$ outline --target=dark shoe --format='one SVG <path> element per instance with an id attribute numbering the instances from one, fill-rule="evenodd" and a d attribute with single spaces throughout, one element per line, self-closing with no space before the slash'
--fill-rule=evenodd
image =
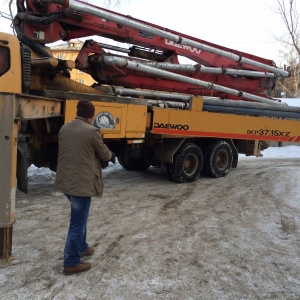
<path id="1" fill-rule="evenodd" d="M 93 247 L 89 247 L 86 251 L 80 254 L 80 257 L 89 256 L 93 255 L 95 251 Z"/>
<path id="2" fill-rule="evenodd" d="M 82 272 L 84 272 L 90 269 L 91 268 L 91 264 L 87 262 L 80 262 L 80 264 L 76 266 L 71 267 L 65 266 L 64 265 L 63 274 L 66 275 L 70 275 Z"/>

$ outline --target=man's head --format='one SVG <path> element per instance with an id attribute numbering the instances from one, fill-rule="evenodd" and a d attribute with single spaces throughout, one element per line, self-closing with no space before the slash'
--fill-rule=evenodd
<path id="1" fill-rule="evenodd" d="M 88 100 L 79 100 L 77 104 L 77 111 L 76 115 L 81 117 L 85 118 L 90 121 L 94 116 L 95 114 L 95 108 L 93 104 Z"/>

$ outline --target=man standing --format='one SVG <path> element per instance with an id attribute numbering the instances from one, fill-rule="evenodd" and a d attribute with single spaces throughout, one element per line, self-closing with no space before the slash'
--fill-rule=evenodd
<path id="1" fill-rule="evenodd" d="M 80 100 L 77 104 L 77 111 L 75 120 L 63 125 L 59 133 L 59 148 L 58 163 L 55 184 L 56 189 L 64 193 L 70 202 L 71 206 L 71 212 L 70 223 L 64 251 L 64 267 L 63 274 L 69 275 L 89 270 L 91 266 L 90 262 L 81 262 L 80 257 L 93 255 L 95 249 L 90 247 L 86 241 L 86 226 L 88 219 L 90 205 L 92 196 L 102 196 L 103 192 L 103 185 L 101 164 L 110 161 L 115 163 L 115 157 L 114 153 L 110 151 L 104 143 L 101 135 L 98 129 L 90 124 L 95 114 L 95 107 L 89 100 Z"/>

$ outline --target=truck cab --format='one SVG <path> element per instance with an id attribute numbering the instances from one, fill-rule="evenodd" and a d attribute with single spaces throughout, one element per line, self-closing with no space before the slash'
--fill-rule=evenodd
<path id="1" fill-rule="evenodd" d="M 25 73 L 23 77 L 22 67 L 25 68 L 25 64 L 23 66 L 22 51 L 24 55 L 26 51 L 24 47 L 23 50 L 17 37 L 13 35 L 5 33 L 0 33 L 0 88 L 1 92 L 6 93 L 22 93 L 22 85 L 26 84 L 25 79 Z"/>

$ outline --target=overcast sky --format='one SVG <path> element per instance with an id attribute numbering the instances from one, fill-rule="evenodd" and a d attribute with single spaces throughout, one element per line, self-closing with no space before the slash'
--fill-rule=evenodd
<path id="1" fill-rule="evenodd" d="M 273 37 L 272 33 L 282 32 L 282 24 L 280 19 L 271 8 L 275 6 L 275 0 L 253 0 L 249 1 L 241 0 L 211 0 L 207 1 L 199 0 L 188 0 L 182 1 L 183 5 L 176 5 L 174 1 L 153 0 L 149 1 L 134 0 L 131 0 L 121 7 L 121 12 L 146 21 L 168 28 L 217 44 L 246 52 L 277 61 L 279 58 L 279 46 Z"/>
<path id="2" fill-rule="evenodd" d="M 211 0 L 207 1 L 201 0 L 188 0 L 182 1 L 180 5 L 176 1 L 156 0 L 120 0 L 121 6 L 110 8 L 124 14 L 155 24 L 187 34 L 220 45 L 270 59 L 274 60 L 279 67 L 283 63 L 279 52 L 281 45 L 276 42 L 272 34 L 279 35 L 282 31 L 282 23 L 280 17 L 273 12 L 276 5 L 276 0 L 253 0 L 249 1 L 235 0 Z M 9 26 L 9 22 L 1 18 L 1 30 L 11 32 Z M 8 11 L 4 4 L 0 4 L 0 11 Z M 104 1 L 89 0 L 93 4 L 104 3 Z"/>

